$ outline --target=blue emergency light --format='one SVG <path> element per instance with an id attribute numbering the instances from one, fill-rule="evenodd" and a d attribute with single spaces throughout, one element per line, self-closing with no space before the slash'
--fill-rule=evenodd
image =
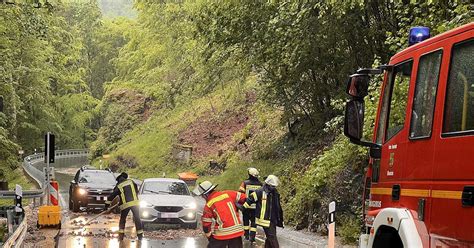
<path id="1" fill-rule="evenodd" d="M 430 38 L 430 29 L 427 27 L 413 27 L 410 29 L 409 38 L 409 46 L 423 41 L 429 38 Z"/>

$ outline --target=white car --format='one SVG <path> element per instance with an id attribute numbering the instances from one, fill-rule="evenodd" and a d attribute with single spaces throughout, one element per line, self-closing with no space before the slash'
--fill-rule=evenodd
<path id="1" fill-rule="evenodd" d="M 139 190 L 140 208 L 140 215 L 142 221 L 145 226 L 149 226 L 150 224 L 175 225 L 187 228 L 196 229 L 197 227 L 197 219 L 196 212 L 197 204 L 186 183 L 182 180 L 166 178 L 150 178 L 143 181 Z"/>

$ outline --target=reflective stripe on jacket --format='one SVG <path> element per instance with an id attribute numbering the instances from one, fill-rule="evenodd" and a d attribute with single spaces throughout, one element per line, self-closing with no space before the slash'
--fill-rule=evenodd
<path id="1" fill-rule="evenodd" d="M 255 212 L 256 220 L 256 224 L 265 227 L 269 227 L 271 222 L 275 223 L 278 226 L 283 227 L 283 212 L 280 203 L 280 199 L 279 194 L 276 190 L 270 193 L 265 190 L 267 186 L 264 186 L 258 189 L 249 196 L 243 206 L 250 209 L 252 204 L 256 204 Z"/>
<path id="2" fill-rule="evenodd" d="M 226 240 L 242 236 L 244 232 L 243 228 L 236 205 L 236 203 L 243 204 L 246 198 L 245 194 L 235 191 L 227 190 L 229 191 L 216 191 L 210 194 L 205 205 L 202 218 L 202 223 L 205 234 L 209 237 L 212 235 L 216 240 Z M 212 222 L 215 221 L 214 227 L 212 227 Z"/>
<path id="3" fill-rule="evenodd" d="M 122 210 L 130 207 L 139 205 L 138 194 L 137 196 L 138 189 L 137 185 L 130 179 L 127 179 L 117 184 L 113 191 L 111 195 L 108 196 L 108 201 L 105 203 L 109 203 L 117 196 L 121 196 L 119 197 L 120 201 L 120 210 Z"/>
<path id="4" fill-rule="evenodd" d="M 248 196 L 250 196 L 253 192 L 262 187 L 262 183 L 256 178 L 251 177 L 251 178 L 248 179 L 242 182 L 239 188 L 239 192 L 245 193 Z M 256 207 L 256 205 L 255 204 L 251 204 L 249 208 L 251 209 L 255 209 Z"/>

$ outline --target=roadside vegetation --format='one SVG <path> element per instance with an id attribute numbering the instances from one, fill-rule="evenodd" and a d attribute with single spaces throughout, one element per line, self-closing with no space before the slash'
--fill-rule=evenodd
<path id="1" fill-rule="evenodd" d="M 5 110 L 0 115 L 0 144 L 7 160 L 1 162 L 15 169 L 16 150 L 20 147 L 28 151 L 41 146 L 43 132 L 48 130 L 57 133 L 61 148 L 91 147 L 93 163 L 105 165 L 117 171 L 126 171 L 139 178 L 168 176 L 175 177 L 178 172 L 192 171 L 200 175 L 200 180 L 209 179 L 219 184 L 221 189 L 237 189 L 249 166 L 260 168 L 262 175 L 277 174 L 282 180 L 281 191 L 284 203 L 286 223 L 298 228 L 326 233 L 327 204 L 334 199 L 338 205 L 339 234 L 349 243 L 355 242 L 361 227 L 361 197 L 364 173 L 368 159 L 367 150 L 350 144 L 342 134 L 342 116 L 346 97 L 344 91 L 347 76 L 359 68 L 375 66 L 388 62 L 390 56 L 406 47 L 409 28 L 416 25 L 429 26 L 433 35 L 472 21 L 472 7 L 468 1 L 429 1 L 425 3 L 382 1 L 266 2 L 254 1 L 185 1 L 181 3 L 137 0 L 134 4 L 136 13 L 119 14 L 133 19 L 105 13 L 111 19 L 102 17 L 99 7 L 110 6 L 89 1 L 62 4 L 51 9 L 33 10 L 23 7 L 0 6 L 5 21 L 0 22 L 0 31 L 11 36 L 1 36 L 1 79 L 0 94 L 5 98 Z M 367 109 L 366 130 L 369 139 L 378 100 L 380 80 L 374 80 Z M 192 146 L 193 154 L 190 161 L 182 161 L 173 155 L 177 146 Z"/>
<path id="2" fill-rule="evenodd" d="M 120 47 L 125 43 L 123 27 L 131 28 L 132 20 L 126 19 L 103 20 L 98 5 L 67 1 L 63 4 L 45 5 L 40 8 L 32 4 L 0 4 L 0 98 L 1 102 L 0 117 L 0 175 L 6 175 L 1 180 L 7 180 L 11 189 L 17 182 L 26 183 L 19 165 L 20 159 L 18 155 L 19 150 L 23 150 L 25 154 L 32 154 L 35 150 L 39 152 L 43 149 L 43 136 L 48 130 L 56 134 L 57 148 L 85 148 L 95 139 L 100 123 L 98 107 L 103 94 L 103 83 L 115 77 L 115 69 L 110 60 L 115 57 Z"/>

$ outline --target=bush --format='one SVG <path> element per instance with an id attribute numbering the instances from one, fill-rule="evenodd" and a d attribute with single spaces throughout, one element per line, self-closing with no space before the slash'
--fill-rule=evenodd
<path id="1" fill-rule="evenodd" d="M 351 216 L 343 215 L 340 217 L 338 217 L 337 222 L 337 228 L 336 228 L 338 235 L 342 237 L 342 242 L 345 244 L 352 244 L 357 243 L 361 230 L 362 222 L 360 217 L 358 216 Z"/>
<path id="2" fill-rule="evenodd" d="M 285 206 L 287 220 L 298 229 L 306 228 L 312 231 L 327 232 L 326 227 L 328 215 L 327 207 L 330 201 L 336 201 L 337 205 L 338 213 L 345 215 L 350 215 L 359 216 L 360 208 L 361 195 L 363 184 L 364 163 L 366 165 L 366 151 L 362 151 L 362 148 L 351 145 L 343 135 L 339 135 L 331 147 L 327 148 L 323 153 L 315 158 L 310 164 L 307 170 L 302 170 L 301 168 L 291 169 L 284 174 L 283 181 L 285 185 L 294 185 L 293 188 L 289 188 L 282 192 L 283 199 L 286 203 Z"/>

